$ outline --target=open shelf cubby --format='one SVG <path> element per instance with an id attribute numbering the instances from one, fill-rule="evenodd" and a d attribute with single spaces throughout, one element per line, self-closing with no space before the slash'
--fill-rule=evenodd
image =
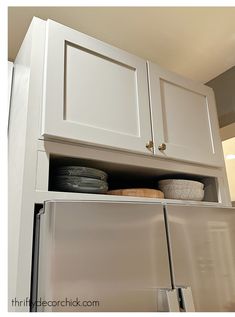
<path id="1" fill-rule="evenodd" d="M 208 202 L 218 202 L 218 183 L 216 177 L 194 174 L 184 173 L 175 171 L 158 169 L 159 168 L 151 168 L 135 166 L 102 161 L 95 160 L 54 155 L 50 155 L 49 178 L 48 191 L 58 191 L 54 179 L 56 169 L 61 166 L 80 166 L 96 168 L 105 171 L 108 175 L 108 180 L 109 190 L 127 188 L 149 188 L 158 189 L 158 181 L 164 179 L 174 178 L 201 181 L 204 185 L 205 194 L 203 201 Z"/>

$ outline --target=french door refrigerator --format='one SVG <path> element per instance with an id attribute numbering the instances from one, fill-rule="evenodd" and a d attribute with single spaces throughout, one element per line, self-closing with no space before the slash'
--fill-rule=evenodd
<path id="1" fill-rule="evenodd" d="M 35 231 L 34 254 L 31 296 L 31 311 L 87 311 L 91 312 L 120 311 L 130 311 L 134 312 L 153 311 L 235 311 L 235 210 L 231 208 L 221 208 L 166 205 L 155 203 L 119 202 L 108 201 L 47 201 L 37 216 Z"/>

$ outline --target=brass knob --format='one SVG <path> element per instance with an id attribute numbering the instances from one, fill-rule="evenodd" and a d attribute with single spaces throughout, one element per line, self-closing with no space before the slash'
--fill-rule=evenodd
<path id="1" fill-rule="evenodd" d="M 153 141 L 151 140 L 146 144 L 146 148 L 150 151 L 152 152 L 153 150 Z"/>
<path id="2" fill-rule="evenodd" d="M 162 151 L 166 150 L 166 145 L 167 144 L 163 143 L 159 145 L 158 148 L 161 152 Z"/>

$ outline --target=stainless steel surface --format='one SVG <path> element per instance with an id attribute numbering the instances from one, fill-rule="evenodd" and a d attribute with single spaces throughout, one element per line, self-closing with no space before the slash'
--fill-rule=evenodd
<path id="1" fill-rule="evenodd" d="M 171 289 L 173 290 L 168 290 L 166 294 L 167 296 L 167 300 L 168 304 L 169 312 L 179 312 L 179 305 L 177 291 L 176 289 Z"/>
<path id="2" fill-rule="evenodd" d="M 99 306 L 93 307 L 42 307 L 37 310 L 52 311 L 158 311 L 158 288 L 171 288 L 163 210 L 162 206 L 157 204 L 100 202 L 46 202 L 45 207 L 45 213 L 41 216 L 39 258 L 39 278 L 38 297 L 43 300 L 76 299 L 88 301 L 99 300 Z"/>
<path id="3" fill-rule="evenodd" d="M 220 312 L 235 311 L 235 213 L 235 208 L 229 208 L 204 207 L 184 206 L 179 206 L 167 205 L 167 216 L 169 223 L 168 227 L 170 236 L 171 252 L 173 267 L 174 282 L 175 286 L 190 285 L 192 289 L 192 295 L 194 300 L 195 310 L 199 312 L 210 312 L 215 311 Z"/>
<path id="4" fill-rule="evenodd" d="M 179 308 L 178 293 L 176 289 L 159 289 L 158 292 L 158 311 L 161 312 L 178 312 L 180 311 Z"/>
<path id="5" fill-rule="evenodd" d="M 195 308 L 192 294 L 191 287 L 187 286 L 189 287 L 181 287 L 180 289 L 182 302 L 183 310 L 186 312 L 195 312 Z"/>

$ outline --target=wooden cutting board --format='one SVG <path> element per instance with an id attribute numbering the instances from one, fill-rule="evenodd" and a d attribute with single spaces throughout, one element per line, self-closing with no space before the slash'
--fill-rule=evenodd
<path id="1" fill-rule="evenodd" d="M 140 197 L 159 198 L 164 198 L 164 194 L 162 191 L 153 189 L 143 188 L 130 188 L 126 189 L 123 189 L 111 190 L 106 193 L 110 195 L 131 196 Z"/>

